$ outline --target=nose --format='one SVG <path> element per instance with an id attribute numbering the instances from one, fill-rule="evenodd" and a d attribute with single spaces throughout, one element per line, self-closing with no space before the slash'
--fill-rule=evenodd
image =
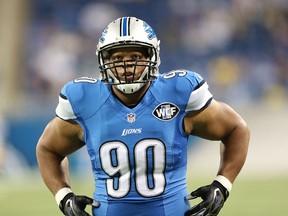
<path id="1" fill-rule="evenodd" d="M 129 55 L 125 55 L 124 57 L 123 55 L 123 61 L 127 61 L 131 60 L 131 57 Z"/>
<path id="2" fill-rule="evenodd" d="M 128 57 L 123 59 L 123 63 L 122 67 L 125 68 L 130 68 L 134 67 L 136 63 L 134 62 L 136 61 Z"/>

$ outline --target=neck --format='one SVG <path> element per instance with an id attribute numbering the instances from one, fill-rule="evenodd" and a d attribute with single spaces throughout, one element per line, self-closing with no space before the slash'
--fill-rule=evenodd
<path id="1" fill-rule="evenodd" d="M 135 107 L 141 100 L 145 94 L 148 89 L 150 85 L 150 82 L 149 82 L 142 87 L 136 92 L 131 94 L 126 94 L 124 93 L 114 86 L 112 86 L 112 90 L 116 97 L 126 106 L 131 107 Z"/>

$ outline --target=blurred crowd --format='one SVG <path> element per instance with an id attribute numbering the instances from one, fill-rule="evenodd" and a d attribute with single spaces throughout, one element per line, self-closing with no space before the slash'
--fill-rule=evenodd
<path id="1" fill-rule="evenodd" d="M 148 22 L 156 32 L 161 42 L 161 60 L 160 73 L 177 68 L 184 68 L 198 72 L 207 80 L 216 98 L 235 104 L 246 104 L 263 98 L 275 102 L 281 102 L 287 96 L 288 84 L 288 0 L 261 1 L 253 0 L 217 0 L 213 1 L 205 0 L 198 1 L 190 0 L 117 0 L 95 1 L 41 0 L 43 1 L 32 0 L 31 7 L 31 15 L 28 36 L 27 56 L 28 60 L 25 89 L 30 97 L 47 102 L 51 99 L 57 101 L 56 97 L 62 85 L 68 81 L 80 76 L 99 76 L 97 58 L 95 54 L 97 42 L 104 27 L 115 18 L 122 16 L 136 16 Z"/>
<path id="2" fill-rule="evenodd" d="M 27 124 L 27 119 L 34 118 L 39 111 L 42 119 L 48 113 L 54 116 L 54 110 L 57 104 L 59 91 L 66 82 L 81 76 L 99 76 L 98 62 L 95 54 L 97 43 L 102 31 L 106 25 L 115 19 L 122 16 L 135 16 L 146 21 L 152 26 L 161 42 L 161 58 L 160 73 L 166 72 L 170 70 L 182 68 L 198 72 L 207 80 L 216 99 L 222 100 L 234 106 L 251 104 L 260 101 L 271 107 L 280 107 L 287 102 L 288 86 L 288 0 L 213 0 L 118 0 L 40 0 L 29 0 L 29 18 L 27 32 L 23 38 L 25 46 L 24 67 L 21 74 L 24 80 L 21 95 L 23 102 L 18 109 L 23 112 L 26 119 L 22 120 Z M 5 120 L 0 112 L 0 177 L 5 173 L 9 173 L 9 169 L 18 171 L 13 173 L 20 173 L 26 161 L 6 138 Z M 11 129 L 9 133 L 11 137 L 20 136 L 18 147 L 25 145 L 34 151 L 37 137 L 36 133 L 24 142 L 22 134 L 17 133 Z M 42 124 L 35 124 L 32 134 L 37 129 L 42 130 Z M 36 156 L 26 151 L 29 157 Z M 17 120 L 13 124 L 20 124 Z M 21 133 L 26 132 L 20 128 Z"/>

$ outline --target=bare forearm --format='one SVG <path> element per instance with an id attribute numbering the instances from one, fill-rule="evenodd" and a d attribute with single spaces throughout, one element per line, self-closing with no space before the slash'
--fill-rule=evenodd
<path id="1" fill-rule="evenodd" d="M 70 187 L 69 176 L 68 159 L 54 154 L 50 152 L 46 149 L 40 146 L 37 146 L 37 152 L 36 150 L 39 169 L 44 182 L 48 188 L 52 193 L 54 195 L 56 194 L 58 190 L 64 187 Z"/>
<path id="2" fill-rule="evenodd" d="M 245 162 L 247 154 L 249 142 L 250 134 L 249 130 L 247 126 L 244 122 L 243 122 L 237 126 L 231 133 L 231 134 L 224 139 L 222 140 L 220 149 L 221 153 L 221 160 L 220 167 L 218 173 L 220 175 L 222 175 L 229 179 L 232 184 L 241 170 Z"/>

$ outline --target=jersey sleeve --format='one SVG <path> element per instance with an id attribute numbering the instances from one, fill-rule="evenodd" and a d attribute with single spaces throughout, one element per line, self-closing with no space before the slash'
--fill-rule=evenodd
<path id="1" fill-rule="evenodd" d="M 204 108 L 208 106 L 210 103 L 213 97 L 208 88 L 209 88 L 207 83 L 203 80 L 204 81 L 200 83 L 197 89 L 193 90 L 190 95 L 185 111 L 187 112 L 192 111 L 196 111 Z"/>
<path id="2" fill-rule="evenodd" d="M 107 87 L 103 87 L 99 81 L 95 78 L 89 77 L 81 77 L 67 83 L 61 90 L 59 97 L 59 102 L 56 108 L 56 115 L 64 120 L 72 120 L 81 121 L 85 119 L 89 118 L 94 115 L 101 106 L 103 102 L 109 97 L 109 91 Z"/>
<path id="3" fill-rule="evenodd" d="M 76 119 L 76 116 L 74 112 L 70 102 L 68 99 L 66 89 L 67 91 L 67 87 L 69 84 L 68 82 L 62 89 L 60 94 L 59 95 L 59 101 L 55 111 L 57 116 L 64 120 L 72 120 Z"/>
<path id="4" fill-rule="evenodd" d="M 211 103 L 213 96 L 209 90 L 209 87 L 206 81 L 198 74 L 194 72 L 187 72 L 186 78 L 190 81 L 192 88 L 185 110 L 187 112 L 200 110 L 206 107 Z"/>

